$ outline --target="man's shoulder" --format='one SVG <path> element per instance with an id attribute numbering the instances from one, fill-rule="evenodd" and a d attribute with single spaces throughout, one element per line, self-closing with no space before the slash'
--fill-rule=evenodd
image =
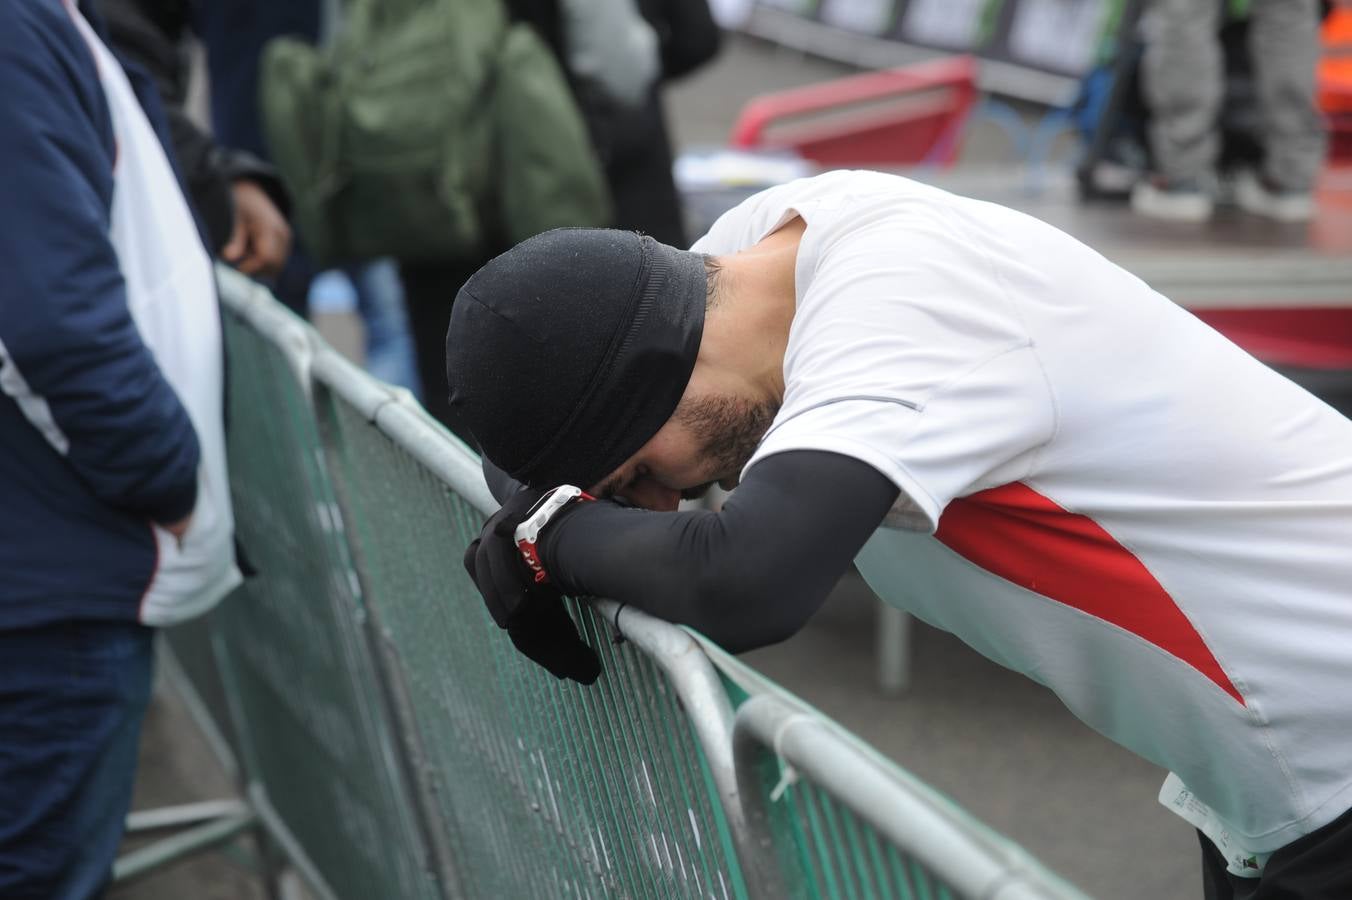
<path id="1" fill-rule="evenodd" d="M 0 5 L 0 59 L 9 64 L 22 61 L 35 62 L 47 61 L 56 66 L 65 52 L 82 47 L 82 40 L 72 18 L 73 11 L 67 8 L 61 0 L 8 0 Z"/>
<path id="2" fill-rule="evenodd" d="M 0 3 L 0 82 L 6 86 L 6 102 L 0 105 L 0 155 L 31 152 L 35 134 L 69 136 L 61 144 L 67 151 L 86 145 L 92 153 L 112 154 L 113 150 L 112 124 L 93 52 L 75 22 L 76 10 L 65 6 L 61 0 L 6 0 Z"/>
<path id="3" fill-rule="evenodd" d="M 760 190 L 724 212 L 705 235 L 694 243 L 692 250 L 716 254 L 732 253 L 753 245 L 779 224 L 791 211 L 800 214 L 811 224 L 824 225 L 834 211 L 844 211 L 866 204 L 886 206 L 905 196 L 917 184 L 900 176 L 865 170 L 835 170 L 784 182 Z M 850 217 L 834 217 L 832 231 L 851 222 Z"/>

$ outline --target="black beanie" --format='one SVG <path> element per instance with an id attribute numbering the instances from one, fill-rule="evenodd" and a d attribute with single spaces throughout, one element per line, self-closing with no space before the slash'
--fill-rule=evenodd
<path id="1" fill-rule="evenodd" d="M 447 373 L 451 405 L 486 457 L 517 480 L 540 489 L 568 482 L 588 489 L 619 467 L 658 431 L 675 410 L 695 364 L 703 328 L 706 294 L 705 269 L 701 255 L 675 249 L 632 231 L 568 228 L 550 231 L 527 240 L 489 262 L 467 281 L 455 300 L 447 337 Z"/>

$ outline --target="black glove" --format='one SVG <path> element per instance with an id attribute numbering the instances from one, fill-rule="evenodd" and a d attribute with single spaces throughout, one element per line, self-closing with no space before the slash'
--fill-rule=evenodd
<path id="1" fill-rule="evenodd" d="M 518 650 L 560 679 L 568 678 L 590 685 L 598 678 L 601 668 L 597 656 L 582 639 L 564 605 L 562 594 L 552 583 L 537 583 L 521 556 L 514 539 L 516 529 L 541 496 L 541 492 L 527 489 L 510 496 L 500 510 L 488 519 L 479 537 L 468 546 L 464 558 L 464 565 L 483 597 L 488 610 L 499 627 L 504 628 Z"/>

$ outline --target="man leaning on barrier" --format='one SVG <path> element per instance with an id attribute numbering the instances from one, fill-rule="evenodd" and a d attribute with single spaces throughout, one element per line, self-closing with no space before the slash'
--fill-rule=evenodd
<path id="1" fill-rule="evenodd" d="M 1089 726 L 1170 770 L 1160 800 L 1200 830 L 1208 898 L 1352 897 L 1352 422 L 1261 364 L 1140 281 L 1060 231 L 1016 212 L 880 173 L 838 172 L 769 189 L 727 213 L 687 253 L 629 232 L 556 230 L 527 241 L 483 267 L 460 292 L 447 339 L 451 402 L 501 477 L 494 490 L 503 502 L 465 558 L 492 615 L 522 651 L 559 676 L 592 682 L 600 669 L 560 602 L 560 593 L 607 596 L 701 631 L 734 651 L 782 641 L 803 626 L 853 559 L 880 598 L 962 638 L 983 654 L 1048 686 Z M 719 511 L 676 509 L 714 483 L 736 490 Z"/>

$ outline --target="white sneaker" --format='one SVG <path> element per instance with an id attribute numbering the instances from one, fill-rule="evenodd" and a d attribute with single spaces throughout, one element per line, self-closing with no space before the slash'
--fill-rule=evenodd
<path id="1" fill-rule="evenodd" d="M 1282 190 L 1269 185 L 1255 172 L 1247 170 L 1238 174 L 1235 183 L 1235 200 L 1239 207 L 1245 211 L 1281 222 L 1291 223 L 1306 222 L 1315 216 L 1316 204 L 1312 193 Z"/>
<path id="2" fill-rule="evenodd" d="M 1212 195 L 1203 189 L 1199 181 L 1195 179 L 1172 181 L 1156 176 L 1141 180 L 1134 186 L 1131 196 L 1132 209 L 1139 214 L 1158 219 L 1185 222 L 1204 222 L 1213 214 L 1214 202 Z"/>

